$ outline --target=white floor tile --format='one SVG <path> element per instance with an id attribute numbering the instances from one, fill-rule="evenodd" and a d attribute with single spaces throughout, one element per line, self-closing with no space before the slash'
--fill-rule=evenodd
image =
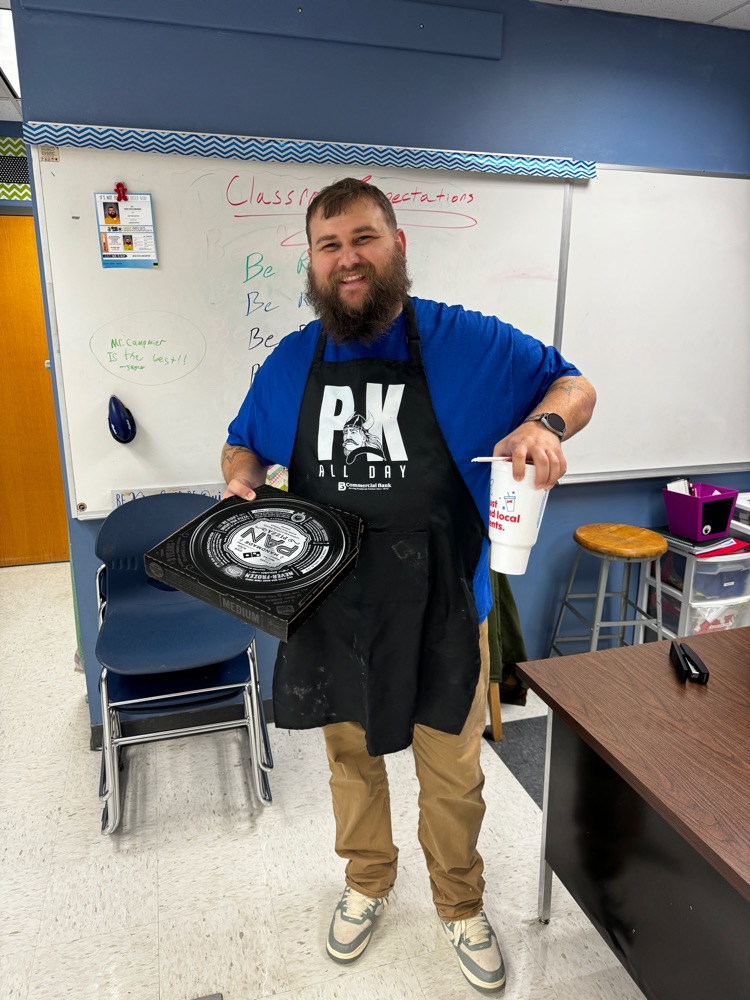
<path id="1" fill-rule="evenodd" d="M 238 729 L 156 743 L 158 796 L 157 807 L 158 840 L 160 847 L 211 834 L 218 837 L 250 832 L 255 828 L 256 814 L 262 810 L 251 789 L 251 778 L 245 764 L 248 752 L 247 736 Z"/>
<path id="2" fill-rule="evenodd" d="M 11 953 L 34 947 L 37 942 L 50 870 L 48 866 L 40 869 L 15 870 L 11 868 L 0 868 L 0 941 L 0 954 Z"/>
<path id="3" fill-rule="evenodd" d="M 372 1000 L 421 1000 L 428 995 L 423 994 L 419 982 L 411 965 L 407 960 L 370 969 L 360 967 L 343 977 L 309 986 L 294 992 L 294 1000 L 354 1000 L 354 998 L 372 998 Z"/>
<path id="4" fill-rule="evenodd" d="M 127 748 L 123 758 L 124 765 L 121 776 L 123 816 L 118 830 L 113 835 L 103 836 L 101 832 L 102 803 L 98 798 L 101 754 L 87 750 L 71 751 L 53 857 L 55 862 L 95 857 L 110 857 L 122 853 L 138 851 L 155 851 L 157 846 L 157 803 L 156 748 L 152 743 Z"/>
<path id="5" fill-rule="evenodd" d="M 29 984 L 34 956 L 34 950 L 27 950 L 8 954 L 3 948 L 0 952 L 0 999 L 5 1000 L 27 1000 Z"/>
<path id="6" fill-rule="evenodd" d="M 125 930 L 157 922 L 157 854 L 153 851 L 109 856 L 96 855 L 89 859 L 59 862 L 51 867 L 40 927 L 38 944 L 45 947 L 65 942 L 76 941 L 105 933 L 111 927 Z"/>
<path id="7" fill-rule="evenodd" d="M 566 980 L 559 980 L 555 982 L 555 989 L 559 1000 L 646 1000 L 643 995 L 623 967 L 617 967 Z"/>
<path id="8" fill-rule="evenodd" d="M 193 914 L 162 918 L 159 925 L 160 1000 L 182 1000 L 218 993 L 223 994 L 223 1000 L 244 1000 L 288 992 L 289 985 L 270 897 L 265 897 L 203 909 L 198 902 Z"/>
<path id="9" fill-rule="evenodd" d="M 218 838 L 208 834 L 182 843 L 175 841 L 160 849 L 158 869 L 158 903 L 160 920 L 193 914 L 197 908 L 219 906 L 227 903 L 254 898 L 267 887 L 266 864 L 256 836 L 237 835 Z"/>
<path id="10" fill-rule="evenodd" d="M 15 758 L 14 765 L 2 768 L 2 791 L 0 795 L 0 866 L 15 870 L 45 866 L 51 862 L 54 843 L 62 806 L 68 763 L 68 752 L 54 753 L 37 745 L 36 755 Z"/>
<path id="11" fill-rule="evenodd" d="M 317 886 L 340 882 L 343 888 L 345 862 L 336 856 L 333 848 L 335 837 L 333 815 L 327 812 L 323 814 L 313 814 L 262 826 L 258 832 L 258 848 L 264 858 L 269 886 L 274 893 L 279 894 L 291 891 L 300 891 Z"/>
<path id="12" fill-rule="evenodd" d="M 520 924 L 520 932 L 525 944 L 542 969 L 548 981 L 555 985 L 608 970 L 616 966 L 619 962 L 580 910 L 577 914 L 554 915 L 549 924 L 545 925 L 533 918 Z"/>
<path id="13" fill-rule="evenodd" d="M 121 929 L 114 918 L 108 928 L 103 918 L 102 923 L 106 933 L 63 944 L 52 944 L 37 949 L 27 1000 L 82 1000 L 89 997 L 98 1000 L 160 1000 L 159 979 L 158 931 L 156 924 L 130 929 Z"/>

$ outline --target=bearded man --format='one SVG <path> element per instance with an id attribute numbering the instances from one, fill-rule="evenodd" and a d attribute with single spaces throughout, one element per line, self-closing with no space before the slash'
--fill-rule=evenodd
<path id="1" fill-rule="evenodd" d="M 420 791 L 419 839 L 426 859 L 435 906 L 467 980 L 482 993 L 503 989 L 506 973 L 497 938 L 483 910 L 483 863 L 476 847 L 484 812 L 480 750 L 485 721 L 489 663 L 486 619 L 491 603 L 485 521 L 489 503 L 489 467 L 470 458 L 488 454 L 511 456 L 515 478 L 521 480 L 525 462 L 534 462 L 537 488 L 551 489 L 567 468 L 560 443 L 587 424 L 596 399 L 592 385 L 554 349 L 493 317 L 409 296 L 405 238 L 387 196 L 375 186 L 348 177 L 320 191 L 306 212 L 309 260 L 307 296 L 319 319 L 283 338 L 261 368 L 230 430 L 221 458 L 228 494 L 253 499 L 271 464 L 288 466 L 291 493 L 361 515 L 366 525 L 358 565 L 291 641 L 280 644 L 274 675 L 274 719 L 279 728 L 323 728 L 330 769 L 338 855 L 347 860 L 344 892 L 333 914 L 327 942 L 329 957 L 347 964 L 363 954 L 396 879 L 398 849 L 393 843 L 384 756 L 412 745 Z M 347 465 L 343 436 L 364 414 L 383 451 Z"/>

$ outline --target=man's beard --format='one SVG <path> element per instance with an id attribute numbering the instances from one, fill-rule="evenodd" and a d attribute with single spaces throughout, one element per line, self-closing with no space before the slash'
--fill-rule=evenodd
<path id="1" fill-rule="evenodd" d="M 362 273 L 369 284 L 369 291 L 359 307 L 350 307 L 343 301 L 339 291 L 339 279 L 348 272 L 338 271 L 327 277 L 324 282 L 317 282 L 310 268 L 307 272 L 306 297 L 322 324 L 324 332 L 337 344 L 356 342 L 366 345 L 373 343 L 391 326 L 412 284 L 407 273 L 405 253 L 396 245 L 390 259 L 379 275 L 371 264 L 362 264 L 356 268 L 357 273 Z"/>

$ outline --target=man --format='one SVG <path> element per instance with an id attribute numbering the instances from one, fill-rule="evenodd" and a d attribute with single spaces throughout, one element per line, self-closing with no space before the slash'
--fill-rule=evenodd
<path id="1" fill-rule="evenodd" d="M 110 225 L 120 225 L 119 209 L 117 205 L 113 203 L 107 203 L 104 219 L 105 224 Z"/>
<path id="2" fill-rule="evenodd" d="M 537 488 L 552 488 L 566 469 L 560 441 L 588 423 L 596 397 L 591 385 L 555 351 L 494 318 L 409 296 L 404 237 L 387 197 L 376 187 L 347 178 L 321 191 L 308 207 L 308 298 L 320 319 L 284 338 L 262 367 L 230 429 L 221 460 L 229 494 L 252 499 L 270 464 L 288 465 L 290 492 L 359 514 L 367 524 L 357 567 L 297 634 L 280 647 L 274 674 L 274 714 L 279 728 L 323 727 L 331 775 L 337 854 L 347 860 L 346 887 L 331 921 L 326 950 L 337 962 L 352 962 L 364 951 L 396 877 L 398 851 L 392 839 L 384 755 L 412 745 L 421 789 L 419 835 L 427 864 L 435 905 L 467 979 L 480 991 L 495 992 L 505 985 L 505 968 L 495 935 L 483 911 L 483 862 L 475 849 L 484 813 L 480 751 L 485 721 L 489 661 L 486 618 L 491 603 L 486 536 L 490 468 L 470 459 L 491 453 L 510 456 L 518 480 L 527 461 L 534 462 Z"/>

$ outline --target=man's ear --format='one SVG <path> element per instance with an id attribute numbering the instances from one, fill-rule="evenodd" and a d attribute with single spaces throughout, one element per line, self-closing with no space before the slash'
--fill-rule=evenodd
<path id="1" fill-rule="evenodd" d="M 406 250 L 406 239 L 404 231 L 401 229 L 397 229 L 395 233 L 397 242 L 399 243 L 401 247 L 404 254 Z"/>

